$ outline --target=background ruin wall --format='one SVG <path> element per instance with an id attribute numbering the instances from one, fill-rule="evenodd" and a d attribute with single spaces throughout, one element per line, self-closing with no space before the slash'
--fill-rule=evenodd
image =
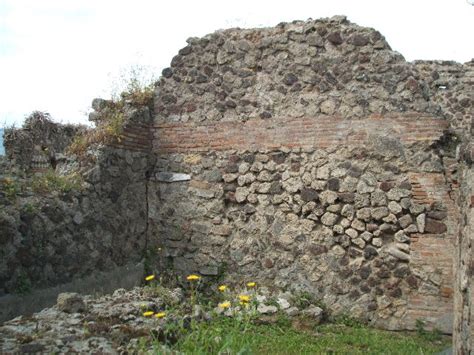
<path id="1" fill-rule="evenodd" d="M 12 184 L 27 186 L 25 190 L 18 192 L 13 201 L 0 192 L 0 322 L 22 314 L 28 314 L 54 304 L 58 294 L 65 291 L 85 293 L 111 292 L 117 288 L 138 285 L 144 272 L 143 258 L 146 250 L 148 213 L 147 194 L 148 175 L 155 162 L 150 152 L 151 142 L 149 126 L 150 113 L 146 107 L 141 109 L 125 109 L 124 114 L 128 123 L 124 129 L 121 141 L 84 152 L 87 162 L 83 164 L 82 159 L 66 154 L 65 147 L 74 137 L 66 134 L 75 128 L 56 124 L 50 121 L 37 125 L 41 121 L 34 120 L 21 129 L 9 132 L 5 139 L 8 162 L 0 167 L 0 185 L 8 178 Z M 57 162 L 56 174 L 80 171 L 82 176 L 82 188 L 69 191 L 57 191 L 33 192 L 31 186 L 35 174 L 40 176 L 51 171 L 50 156 Z M 10 175 L 9 168 L 16 173 Z"/>

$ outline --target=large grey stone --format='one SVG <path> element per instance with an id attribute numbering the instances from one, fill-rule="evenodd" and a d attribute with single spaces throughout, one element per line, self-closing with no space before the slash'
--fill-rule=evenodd
<path id="1" fill-rule="evenodd" d="M 321 218 L 321 222 L 325 225 L 327 226 L 331 226 L 335 225 L 339 217 L 337 216 L 339 215 L 330 212 L 326 212 Z"/>
<path id="2" fill-rule="evenodd" d="M 86 305 L 82 296 L 77 293 L 60 293 L 57 298 L 57 305 L 58 309 L 64 312 L 69 313 L 76 313 L 85 311 L 87 309 Z"/>

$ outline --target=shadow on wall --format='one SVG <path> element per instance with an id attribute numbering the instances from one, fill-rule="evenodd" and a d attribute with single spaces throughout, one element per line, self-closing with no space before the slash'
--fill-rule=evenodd
<path id="1" fill-rule="evenodd" d="M 0 156 L 4 156 L 5 154 L 5 150 L 3 142 L 3 138 L 4 130 L 3 128 L 0 128 Z"/>

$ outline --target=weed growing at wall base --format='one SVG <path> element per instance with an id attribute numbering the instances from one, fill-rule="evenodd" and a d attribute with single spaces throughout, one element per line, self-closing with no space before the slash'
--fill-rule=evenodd
<path id="1" fill-rule="evenodd" d="M 297 330 L 289 319 L 269 324 L 259 324 L 252 322 L 245 324 L 234 318 L 219 317 L 210 322 L 197 323 L 190 329 L 184 332 L 176 343 L 165 346 L 157 340 L 150 343 L 142 342 L 142 349 L 155 349 L 156 353 L 175 352 L 189 354 L 432 354 L 442 350 L 449 344 L 449 338 L 445 337 L 438 341 L 430 341 L 412 333 L 396 333 L 364 327 L 354 328 L 339 324 L 329 324 L 305 330 Z"/>

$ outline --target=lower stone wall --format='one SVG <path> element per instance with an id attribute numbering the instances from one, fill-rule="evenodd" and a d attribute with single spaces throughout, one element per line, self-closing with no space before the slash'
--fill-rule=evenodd
<path id="1" fill-rule="evenodd" d="M 22 192 L 13 199 L 0 199 L 0 296 L 25 294 L 93 277 L 95 273 L 108 272 L 131 263 L 135 264 L 143 260 L 147 239 L 147 182 L 148 172 L 154 161 L 148 152 L 131 150 L 106 146 L 97 151 L 96 162 L 83 172 L 82 190 L 62 191 L 52 191 L 41 194 L 29 192 Z M 92 291 L 84 288 L 83 292 Z"/>
<path id="2" fill-rule="evenodd" d="M 212 279 L 223 279 L 230 284 L 246 280 L 253 280 L 272 289 L 309 292 L 326 304 L 332 314 L 348 314 L 390 329 L 413 329 L 417 319 L 424 320 L 427 326 L 451 332 L 452 305 L 451 288 L 454 212 L 442 166 L 437 155 L 427 150 L 422 165 L 418 154 L 404 147 L 395 155 L 358 145 L 323 149 L 309 148 L 283 148 L 271 150 L 220 151 L 160 154 L 156 171 L 190 174 L 190 181 L 172 182 L 150 182 L 149 204 L 161 206 L 151 216 L 151 233 L 169 267 L 180 273 L 198 272 Z"/>
<path id="3" fill-rule="evenodd" d="M 56 304 L 58 294 L 65 292 L 75 292 L 83 294 L 96 294 L 111 293 L 118 288 L 130 288 L 140 285 L 144 271 L 144 267 L 143 263 L 130 263 L 104 272 L 100 271 L 95 272 L 81 278 L 76 278 L 70 282 L 51 287 L 35 289 L 28 293 L 23 295 L 11 294 L 4 295 L 0 297 L 0 322 L 8 320 L 20 315 L 29 315 Z"/>

